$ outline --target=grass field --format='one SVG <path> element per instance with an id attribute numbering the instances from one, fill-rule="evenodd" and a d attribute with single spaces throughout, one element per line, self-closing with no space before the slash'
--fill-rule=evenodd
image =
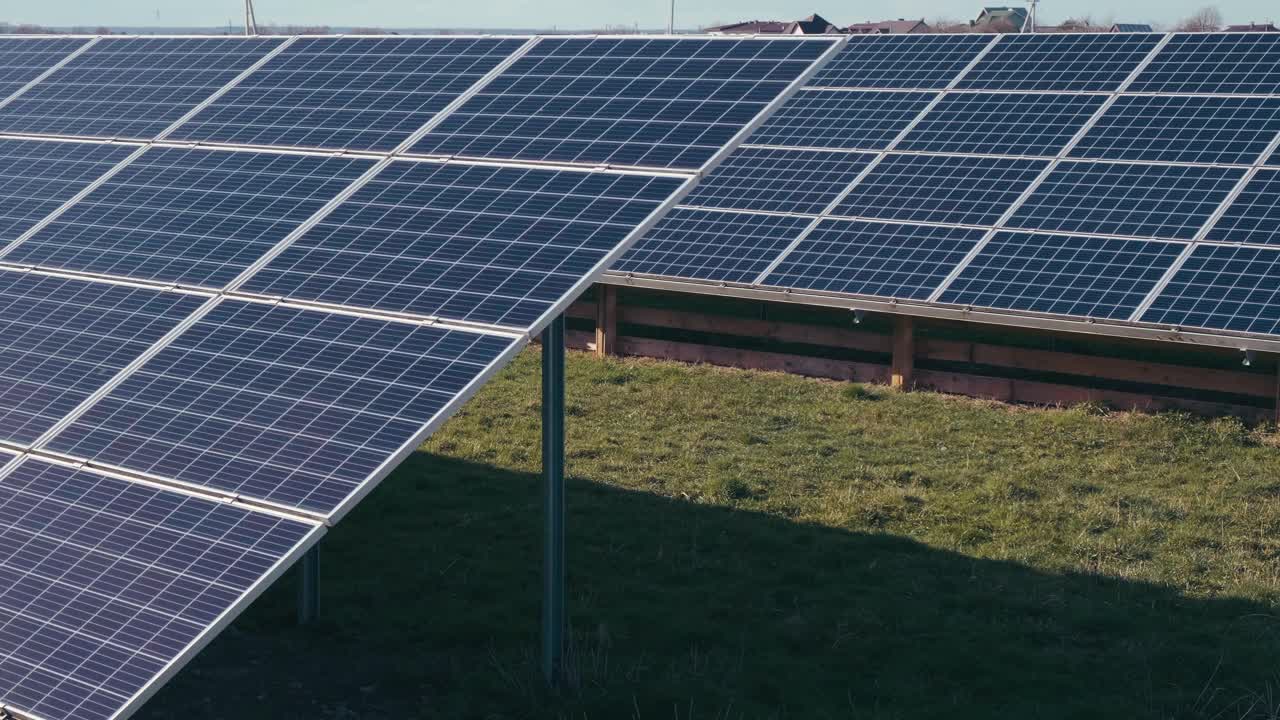
<path id="1" fill-rule="evenodd" d="M 138 716 L 148 718 L 527 718 L 707 720 L 741 718 L 1280 718 L 1280 450 L 1275 436 L 1228 419 L 1109 413 L 1097 408 L 1036 411 L 937 395 L 640 360 L 604 361 L 571 352 L 568 366 L 569 555 L 574 687 L 553 698 L 540 691 L 536 661 L 540 550 L 538 353 L 532 349 L 487 388 L 323 542 L 323 619 L 311 627 L 295 626 L 293 577 L 269 591 Z"/>

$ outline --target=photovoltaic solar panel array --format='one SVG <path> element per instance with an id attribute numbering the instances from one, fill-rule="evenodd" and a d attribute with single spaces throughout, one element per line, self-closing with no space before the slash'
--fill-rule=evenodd
<path id="1" fill-rule="evenodd" d="M 1178 34 L 1114 33 L 1110 34 L 855 36 L 616 265 L 609 282 L 766 298 L 826 304 L 1120 334 L 1142 333 L 1271 349 L 1280 331 L 1280 105 L 1280 37 L 1263 33 Z"/>
<path id="2" fill-rule="evenodd" d="M 126 717 L 554 317 L 787 93 L 799 87 L 838 45 L 838 39 L 531 37 L 49 38 L 0 37 L 0 704 L 9 715 L 30 720 L 101 720 Z M 850 180 L 874 155 L 801 152 L 783 163 L 805 190 L 793 196 L 810 213 L 828 203 L 830 191 L 806 175 Z"/>

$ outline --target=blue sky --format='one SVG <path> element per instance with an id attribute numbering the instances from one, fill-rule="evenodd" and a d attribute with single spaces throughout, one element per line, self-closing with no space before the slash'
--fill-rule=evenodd
<path id="1" fill-rule="evenodd" d="M 668 0 L 378 0 L 254 0 L 260 23 L 348 26 L 419 27 L 510 27 L 591 29 L 613 24 L 655 28 L 665 26 Z M 903 17 L 966 19 L 975 15 L 982 2 L 961 0 L 881 0 L 877 2 L 854 2 L 842 0 L 677 0 L 677 26 L 688 28 L 748 18 L 793 19 L 816 11 L 840 25 L 863 20 Z M 177 26 L 223 25 L 239 16 L 242 0 L 44 0 L 18 3 L 0 11 L 0 20 L 50 25 Z M 1097 21 L 1117 21 L 1171 23 L 1205 5 L 1205 0 L 1071 0 L 1044 0 L 1040 6 L 1043 20 L 1052 24 L 1069 16 L 1089 14 Z M 1280 7 L 1264 0 L 1231 0 L 1217 4 L 1228 22 L 1270 19 L 1280 20 Z"/>

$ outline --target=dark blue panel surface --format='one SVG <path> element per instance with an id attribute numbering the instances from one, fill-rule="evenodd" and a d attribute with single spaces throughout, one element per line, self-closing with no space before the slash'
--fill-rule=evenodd
<path id="1" fill-rule="evenodd" d="M 1176 34 L 1128 89 L 1135 92 L 1171 93 L 1270 94 L 1280 92 L 1280 34 L 1264 33 L 1223 33 L 1201 34 Z"/>
<path id="2" fill-rule="evenodd" d="M 874 155 L 859 153 L 771 149 L 744 147 L 736 151 L 698 184 L 692 192 L 682 201 L 683 205 L 789 213 L 819 213 L 869 164 Z"/>
<path id="3" fill-rule="evenodd" d="M 302 38 L 281 52 L 235 88 L 179 128 L 172 137 L 241 144 L 278 145 L 390 151 L 524 43 L 519 39 L 426 37 Z"/>
<path id="4" fill-rule="evenodd" d="M 845 149 L 883 149 L 918 116 L 934 97 L 935 93 L 919 92 L 896 93 L 892 92 L 803 90 L 790 98 L 776 111 L 747 140 L 753 144 Z"/>
<path id="5" fill-rule="evenodd" d="M 1280 98 L 1258 98 L 1183 96 L 1122 96 L 1099 119 L 1069 154 L 1074 157 L 1165 162 L 1231 163 L 1252 164 L 1280 130 Z"/>
<path id="6" fill-rule="evenodd" d="M 830 87 L 929 89 L 945 89 L 995 36 L 978 34 L 922 35 L 869 35 L 852 37 L 840 53 L 822 68 L 809 83 L 813 86 Z"/>
<path id="7" fill-rule="evenodd" d="M 24 233 L 136 149 L 129 146 L 8 139 L 0 139 L 0 248 Z"/>
<path id="8" fill-rule="evenodd" d="M 524 327 L 534 322 L 602 260 L 684 182 L 676 178 L 455 164 L 400 162 L 391 165 L 247 282 L 245 290 L 300 299 Z"/>
<path id="9" fill-rule="evenodd" d="M 1272 335 L 1280 335 L 1280 249 L 1203 245 L 1195 248 L 1188 259 L 1140 319 L 1145 322 Z"/>
<path id="10" fill-rule="evenodd" d="M 107 38 L 103 39 L 11 103 L 0 109 L 0 130 L 25 133 L 151 139 L 282 42 L 281 38 Z"/>
<path id="11" fill-rule="evenodd" d="M 1189 240 L 1195 236 L 1244 174 L 1244 169 L 1108 163 L 1062 162 L 1039 186 L 1008 222 L 1006 226 L 1036 230 L 1169 238 Z"/>
<path id="12" fill-rule="evenodd" d="M 141 472 L 150 473 L 302 509 L 330 514 L 389 460 L 513 342 L 506 338 L 277 306 L 227 300 L 191 327 L 50 442 L 49 449 Z"/>
<path id="13" fill-rule="evenodd" d="M 210 287 L 225 285 L 374 164 L 372 160 L 178 148 L 153 147 L 25 242 L 18 245 L 4 259 L 9 262 Z"/>
<path id="14" fill-rule="evenodd" d="M 0 438 L 22 445 L 34 441 L 202 304 L 202 299 L 188 295 L 0 270 Z"/>
<path id="15" fill-rule="evenodd" d="M 1047 34 L 1005 35 L 974 67 L 959 83 L 960 88 L 1000 90 L 1108 91 L 1117 89 L 1163 37 L 1157 34 L 1105 33 L 1081 34 Z"/>
<path id="16" fill-rule="evenodd" d="M 1052 156 L 1059 152 L 1105 101 L 1104 96 L 1086 95 L 1019 93 L 964 93 L 949 95 L 924 117 L 896 148 L 900 150 L 990 154 Z"/>
<path id="17" fill-rule="evenodd" d="M 874 168 L 833 211 L 833 215 L 960 224 L 993 224 L 1048 164 L 1047 160 L 960 157 L 890 154 Z"/>
<path id="18" fill-rule="evenodd" d="M 412 152 L 492 158 L 649 166 L 693 169 L 702 165 L 830 48 L 831 40 L 545 38 L 414 146 Z"/>
<path id="19" fill-rule="evenodd" d="M 84 38 L 8 38 L 0 37 L 0 102 L 5 99 L 42 73 L 62 60 L 88 41 Z"/>
<path id="20" fill-rule="evenodd" d="M 1186 246 L 1176 243 L 999 232 L 960 274 L 939 300 L 944 303 L 1119 320 L 1128 318 Z"/>
<path id="21" fill-rule="evenodd" d="M 766 285 L 833 292 L 909 299 L 925 299 L 983 236 L 983 230 L 842 220 L 823 220 L 815 231 L 802 241 L 764 281 Z"/>
<path id="22" fill-rule="evenodd" d="M 1223 215 L 1210 230 L 1206 239 L 1213 241 L 1280 245 L 1280 170 L 1260 169 L 1226 209 Z"/>
<path id="23" fill-rule="evenodd" d="M 28 458 L 0 482 L 0 691 L 7 708 L 50 720 L 104 720 L 114 717 L 215 621 L 306 539 L 314 526 Z"/>
<path id="24" fill-rule="evenodd" d="M 810 218 L 707 211 L 678 208 L 670 212 L 613 267 L 615 271 L 727 282 L 750 283 L 811 223 Z"/>

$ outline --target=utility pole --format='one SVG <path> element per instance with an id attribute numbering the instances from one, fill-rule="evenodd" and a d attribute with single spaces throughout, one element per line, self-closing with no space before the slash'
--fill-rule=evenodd
<path id="1" fill-rule="evenodd" d="M 258 33 L 255 14 L 252 0 L 245 0 L 245 5 L 244 32 L 245 36 L 256 36 Z"/>
<path id="2" fill-rule="evenodd" d="M 1036 19 L 1038 0 L 1028 0 L 1029 10 L 1028 16 L 1022 29 L 1023 32 L 1036 33 Z"/>
<path id="3" fill-rule="evenodd" d="M 667 35 L 674 35 L 675 0 L 671 0 L 670 5 L 669 21 L 667 28 Z"/>

